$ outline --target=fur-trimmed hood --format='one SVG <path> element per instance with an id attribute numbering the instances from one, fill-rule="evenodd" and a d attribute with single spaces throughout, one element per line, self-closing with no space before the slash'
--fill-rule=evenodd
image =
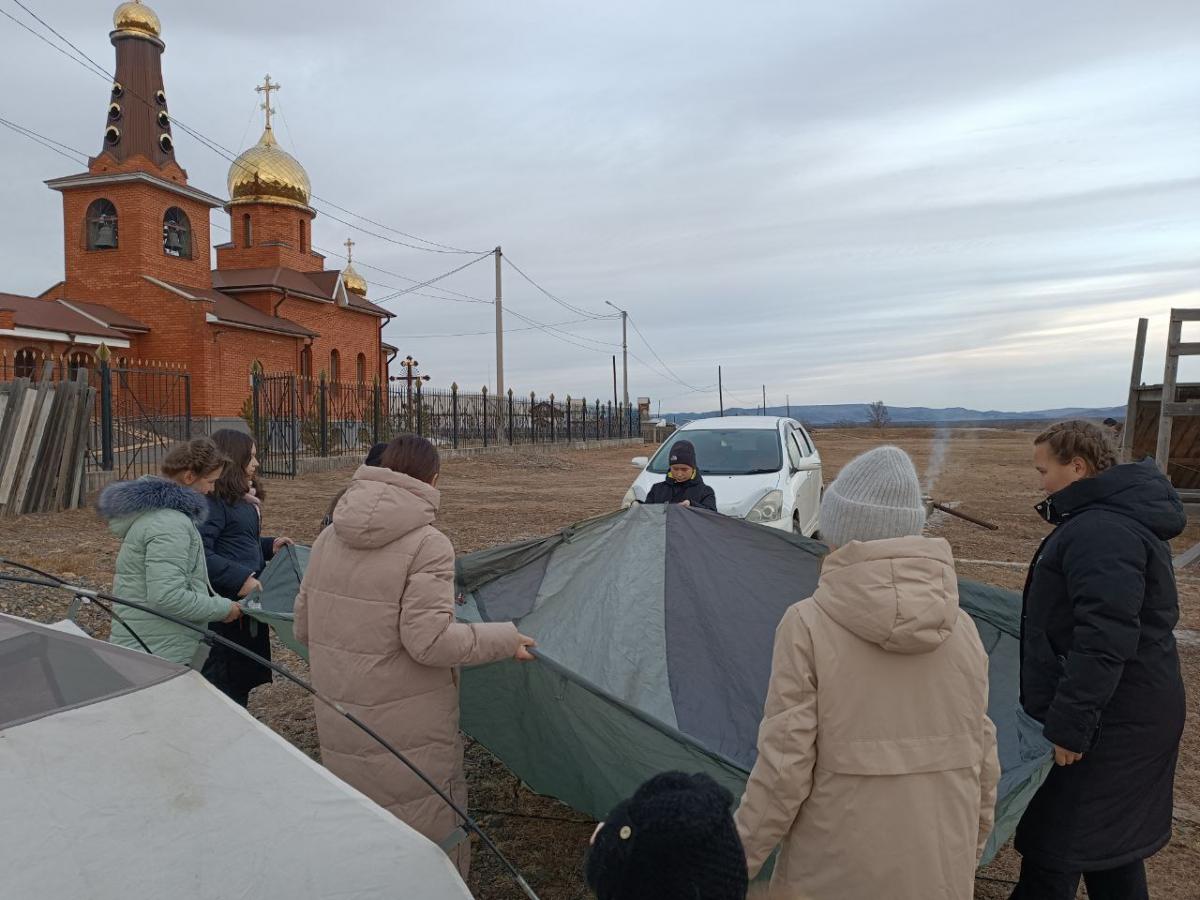
<path id="1" fill-rule="evenodd" d="M 97 505 L 100 515 L 109 522 L 110 529 L 121 538 L 137 518 L 147 512 L 163 509 L 175 510 L 185 515 L 198 526 L 206 519 L 208 508 L 205 496 L 172 480 L 156 476 L 145 476 L 135 480 L 110 484 L 102 490 Z"/>

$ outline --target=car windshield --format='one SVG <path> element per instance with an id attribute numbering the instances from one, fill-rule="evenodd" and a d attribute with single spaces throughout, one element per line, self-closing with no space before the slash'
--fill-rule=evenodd
<path id="1" fill-rule="evenodd" d="M 780 434 L 774 429 L 696 429 L 677 432 L 655 455 L 648 468 L 651 473 L 664 474 L 669 470 L 670 449 L 678 440 L 689 440 L 695 445 L 698 467 L 701 473 L 711 475 L 745 475 L 777 472 L 783 467 Z"/>

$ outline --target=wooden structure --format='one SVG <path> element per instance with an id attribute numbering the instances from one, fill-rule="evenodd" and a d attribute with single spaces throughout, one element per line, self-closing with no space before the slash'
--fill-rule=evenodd
<path id="1" fill-rule="evenodd" d="M 1200 322 L 1200 309 L 1171 309 L 1163 382 L 1158 385 L 1145 385 L 1141 380 L 1146 339 L 1147 319 L 1139 320 L 1123 442 L 1123 459 L 1132 460 L 1153 456 L 1161 470 L 1166 473 L 1180 493 L 1190 516 L 1200 516 L 1200 383 L 1178 383 L 1179 360 L 1186 356 L 1200 356 L 1200 343 L 1183 341 L 1183 325 L 1187 322 Z"/>
<path id="2" fill-rule="evenodd" d="M 84 470 L 96 391 L 88 383 L 87 369 L 80 369 L 74 381 L 52 382 L 48 362 L 43 378 L 36 382 L 23 377 L 0 385 L 0 516 L 11 517 L 28 513 L 54 511 L 82 506 L 85 494 Z"/>

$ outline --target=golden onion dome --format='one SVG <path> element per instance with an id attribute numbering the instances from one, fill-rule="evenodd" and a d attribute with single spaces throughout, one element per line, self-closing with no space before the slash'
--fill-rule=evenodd
<path id="1" fill-rule="evenodd" d="M 347 291 L 363 297 L 367 295 L 367 282 L 357 271 L 351 262 L 343 269 L 342 274 L 343 284 Z"/>
<path id="2" fill-rule="evenodd" d="M 148 35 L 156 38 L 161 36 L 161 27 L 159 19 L 155 12 L 149 7 L 137 0 L 132 0 L 118 6 L 113 15 L 114 30 Z"/>
<path id="3" fill-rule="evenodd" d="M 231 205 L 262 203 L 308 208 L 311 190 L 308 174 L 300 163 L 277 145 L 272 129 L 268 126 L 257 144 L 244 152 L 231 164 L 228 176 L 228 189 Z"/>

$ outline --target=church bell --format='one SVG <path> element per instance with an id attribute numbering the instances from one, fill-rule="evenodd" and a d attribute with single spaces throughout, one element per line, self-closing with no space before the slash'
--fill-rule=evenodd
<path id="1" fill-rule="evenodd" d="M 116 229 L 113 223 L 105 221 L 100 221 L 96 226 L 95 239 L 92 246 L 96 249 L 113 249 L 117 247 Z"/>

